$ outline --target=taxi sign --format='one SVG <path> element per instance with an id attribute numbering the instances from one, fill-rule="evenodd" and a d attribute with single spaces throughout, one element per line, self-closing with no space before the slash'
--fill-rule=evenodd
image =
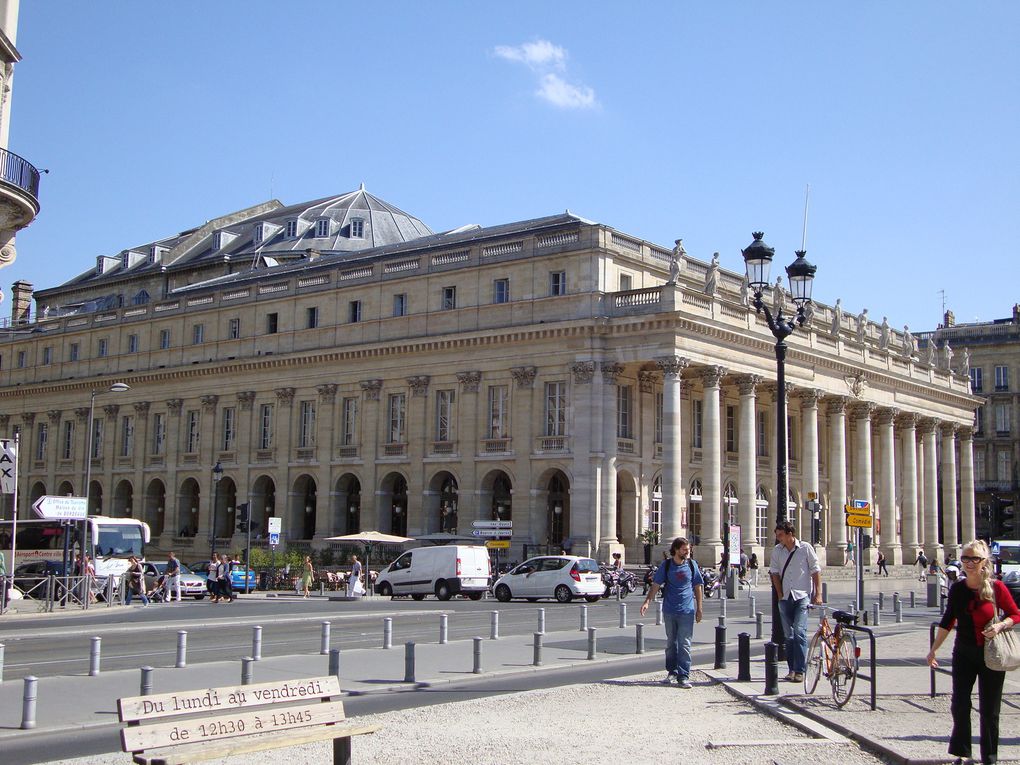
<path id="1" fill-rule="evenodd" d="M 868 528 L 872 527 L 872 518 L 868 515 L 846 515 L 846 524 L 851 527 Z"/>
<path id="2" fill-rule="evenodd" d="M 510 549 L 510 540 L 487 540 L 485 543 L 486 548 L 491 549 Z"/>

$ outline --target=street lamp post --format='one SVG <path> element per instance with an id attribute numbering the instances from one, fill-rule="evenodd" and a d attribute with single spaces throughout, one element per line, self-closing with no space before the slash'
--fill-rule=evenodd
<path id="1" fill-rule="evenodd" d="M 211 517 L 210 552 L 210 558 L 215 554 L 217 525 L 219 483 L 222 477 L 223 469 L 219 460 L 212 470 L 214 485 L 214 499 Z"/>
<path id="2" fill-rule="evenodd" d="M 127 384 L 119 382 L 111 385 L 106 391 L 96 390 L 91 390 L 89 413 L 87 428 L 84 483 L 85 487 L 86 508 L 87 512 L 91 509 L 90 500 L 92 454 L 94 447 L 94 409 L 96 396 L 109 392 L 120 393 L 131 390 Z"/>
<path id="3" fill-rule="evenodd" d="M 787 520 L 788 487 L 786 382 L 785 378 L 786 338 L 806 322 L 805 309 L 811 301 L 811 290 L 816 267 L 808 262 L 804 250 L 797 251 L 795 261 L 786 268 L 793 300 L 796 306 L 796 315 L 786 318 L 783 313 L 783 299 L 775 302 L 775 315 L 762 300 L 763 290 L 770 285 L 770 269 L 775 250 L 763 242 L 763 232 L 753 232 L 753 243 L 742 251 L 750 289 L 754 292 L 752 303 L 757 313 L 764 313 L 769 328 L 776 340 L 775 351 L 777 367 L 776 416 L 776 524 Z M 785 641 L 779 610 L 779 598 L 773 585 L 772 590 L 772 627 L 771 640 L 782 652 Z"/>

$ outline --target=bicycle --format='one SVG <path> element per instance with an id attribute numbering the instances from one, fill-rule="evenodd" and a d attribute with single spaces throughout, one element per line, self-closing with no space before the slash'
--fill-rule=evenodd
<path id="1" fill-rule="evenodd" d="M 847 704 L 852 696 L 857 677 L 860 651 L 855 637 L 851 631 L 844 631 L 844 627 L 855 625 L 857 620 L 854 614 L 844 611 L 834 611 L 832 615 L 836 623 L 835 628 L 831 627 L 828 618 L 823 614 L 818 627 L 808 647 L 807 664 L 804 680 L 805 693 L 809 694 L 814 693 L 820 678 L 823 674 L 830 681 L 832 695 L 837 707 L 841 708 Z"/>

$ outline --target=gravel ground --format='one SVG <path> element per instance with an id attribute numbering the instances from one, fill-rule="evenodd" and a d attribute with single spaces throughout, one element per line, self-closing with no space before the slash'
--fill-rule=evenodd
<path id="1" fill-rule="evenodd" d="M 665 760 L 718 765 L 826 763 L 837 761 L 842 765 L 874 764 L 884 762 L 852 744 L 814 743 L 802 731 L 762 714 L 695 671 L 693 691 L 659 685 L 660 673 L 622 678 L 595 684 L 567 686 L 361 717 L 357 721 L 382 725 L 379 734 L 355 737 L 353 761 L 359 765 L 490 765 L 524 765 L 611 761 L 658 764 Z M 256 754 L 243 759 L 247 765 L 285 762 L 289 765 L 319 765 L 333 761 L 329 742 Z M 130 758 L 123 753 L 58 761 L 64 765 L 124 765 Z M 708 749 L 708 742 L 741 742 L 738 746 Z M 239 765 L 238 757 L 230 761 L 216 760 L 217 765 Z"/>

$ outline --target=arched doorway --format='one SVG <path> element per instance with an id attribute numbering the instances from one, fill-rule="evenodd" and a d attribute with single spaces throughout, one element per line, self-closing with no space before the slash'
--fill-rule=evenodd
<path id="1" fill-rule="evenodd" d="M 505 471 L 497 470 L 489 473 L 482 479 L 480 493 L 481 491 L 480 514 L 484 519 L 513 521 L 512 481 Z"/>
<path id="2" fill-rule="evenodd" d="M 73 485 L 68 481 L 62 481 L 58 488 L 57 495 L 60 496 L 74 496 L 74 492 Z"/>
<path id="3" fill-rule="evenodd" d="M 347 534 L 355 534 L 361 532 L 361 482 L 354 474 L 345 474 L 338 479 L 336 486 L 336 508 L 334 530 L 338 535 Z"/>
<path id="4" fill-rule="evenodd" d="M 406 478 L 398 473 L 390 473 L 383 480 L 381 487 L 383 497 L 385 518 L 389 526 L 389 533 L 400 536 L 406 536 L 408 507 L 407 484 Z"/>
<path id="5" fill-rule="evenodd" d="M 179 537 L 194 537 L 198 535 L 201 520 L 200 503 L 201 494 L 198 482 L 193 478 L 189 478 L 182 482 L 178 493 L 177 514 L 178 519 Z"/>
<path id="6" fill-rule="evenodd" d="M 316 482 L 310 475 L 302 475 L 295 481 L 292 492 L 292 503 L 290 517 L 290 525 L 294 531 L 292 539 L 310 540 L 314 538 L 316 528 L 317 504 Z"/>
<path id="7" fill-rule="evenodd" d="M 234 520 L 236 516 L 236 486 L 233 479 L 229 477 L 223 477 L 214 488 L 214 501 L 216 506 L 215 519 L 215 534 L 218 539 L 228 539 L 234 534 Z"/>
<path id="8" fill-rule="evenodd" d="M 88 515 L 98 514 L 102 514 L 103 502 L 103 491 L 102 484 L 97 480 L 92 480 L 88 496 Z"/>
<path id="9" fill-rule="evenodd" d="M 166 508 L 166 490 L 165 485 L 160 479 L 154 479 L 149 484 L 145 492 L 144 501 L 143 520 L 149 524 L 152 536 L 163 535 L 165 528 Z"/>
<path id="10" fill-rule="evenodd" d="M 702 494 L 703 488 L 700 479 L 695 478 L 691 482 L 689 489 L 688 506 L 688 520 L 687 535 L 693 545 L 698 545 L 702 534 L 701 527 L 701 510 Z"/>
<path id="11" fill-rule="evenodd" d="M 275 516 L 275 483 L 269 475 L 261 475 L 254 482 L 249 501 L 249 511 L 251 518 L 252 536 L 258 539 L 268 538 L 268 518 Z"/>
<path id="12" fill-rule="evenodd" d="M 125 479 L 117 483 L 115 488 L 112 506 L 109 516 L 115 518 L 121 518 L 130 517 L 134 514 L 133 501 L 133 488 L 131 483 Z"/>
<path id="13" fill-rule="evenodd" d="M 557 470 L 548 481 L 547 488 L 547 504 L 546 511 L 548 535 L 547 542 L 551 549 L 562 548 L 563 541 L 570 535 L 570 508 L 569 483 L 565 474 Z"/>
<path id="14" fill-rule="evenodd" d="M 431 479 L 428 499 L 435 498 L 435 506 L 434 513 L 428 513 L 433 520 L 428 521 L 426 531 L 431 532 L 437 530 L 444 533 L 456 534 L 458 527 L 458 502 L 459 496 L 457 479 L 449 472 L 443 471 L 438 473 Z"/>

